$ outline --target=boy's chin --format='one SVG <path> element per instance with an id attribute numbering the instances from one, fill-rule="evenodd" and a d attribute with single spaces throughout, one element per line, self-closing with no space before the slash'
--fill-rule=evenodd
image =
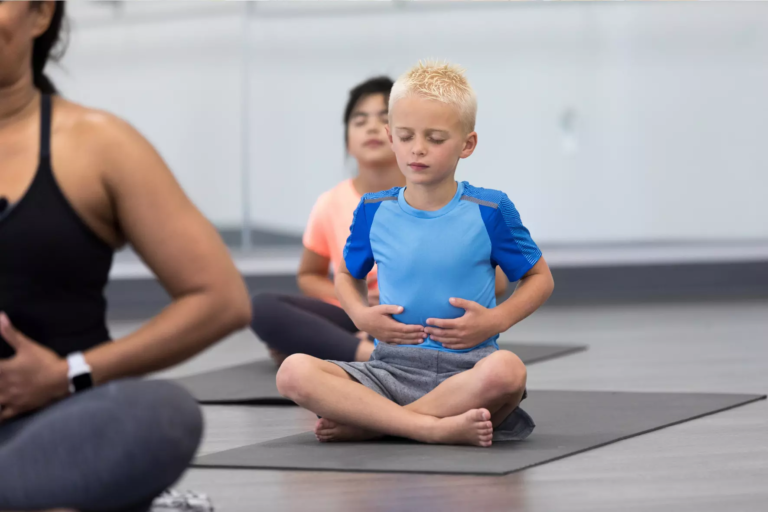
<path id="1" fill-rule="evenodd" d="M 453 181 L 454 177 L 452 173 L 445 175 L 441 175 L 437 176 L 430 173 L 421 173 L 413 172 L 410 168 L 406 171 L 403 171 L 404 174 L 408 183 L 416 185 L 437 185 L 447 181 Z"/>

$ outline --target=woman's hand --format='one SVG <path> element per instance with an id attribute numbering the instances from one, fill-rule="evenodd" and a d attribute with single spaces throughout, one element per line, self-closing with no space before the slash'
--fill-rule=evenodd
<path id="1" fill-rule="evenodd" d="M 0 362 L 0 421 L 7 420 L 20 414 L 36 410 L 67 396 L 69 387 L 67 362 L 51 350 L 37 343 L 15 329 L 5 313 L 0 313 L 0 332 L 7 343 L 15 349 L 15 355 L 11 358 Z"/>

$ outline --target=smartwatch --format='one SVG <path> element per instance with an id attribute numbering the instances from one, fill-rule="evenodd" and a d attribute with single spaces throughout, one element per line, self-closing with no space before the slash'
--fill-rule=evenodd
<path id="1" fill-rule="evenodd" d="M 71 394 L 77 393 L 93 387 L 93 382 L 91 372 L 91 368 L 86 361 L 82 352 L 76 352 L 67 356 L 68 368 L 69 390 Z"/>

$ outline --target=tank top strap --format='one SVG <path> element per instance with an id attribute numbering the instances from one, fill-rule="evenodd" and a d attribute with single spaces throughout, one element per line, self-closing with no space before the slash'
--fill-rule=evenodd
<path id="1" fill-rule="evenodd" d="M 51 134 L 52 102 L 51 96 L 47 94 L 43 94 L 41 97 L 41 109 L 40 132 L 40 162 L 41 166 L 47 164 L 48 169 L 50 169 L 50 160 L 51 150 L 50 146 Z"/>

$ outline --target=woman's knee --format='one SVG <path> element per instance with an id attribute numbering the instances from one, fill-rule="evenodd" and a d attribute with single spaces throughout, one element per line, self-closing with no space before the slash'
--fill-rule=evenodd
<path id="1" fill-rule="evenodd" d="M 84 479 L 89 481 L 78 497 L 82 503 L 99 503 L 102 509 L 125 509 L 150 500 L 177 481 L 189 465 L 201 441 L 203 429 L 203 420 L 200 408 L 187 391 L 172 382 L 158 380 L 122 380 L 109 383 L 67 400 L 55 411 L 59 416 L 55 418 L 69 444 L 79 446 L 81 451 L 72 475 L 74 484 L 81 485 Z M 83 423 L 84 416 L 88 418 L 87 423 Z"/>
<path id="2" fill-rule="evenodd" d="M 203 430 L 203 418 L 201 408 L 189 392 L 177 384 L 167 381 L 156 381 L 151 383 L 152 392 L 156 395 L 157 407 L 163 408 L 166 421 L 172 422 L 172 428 L 166 429 L 180 440 L 179 448 L 191 458 L 196 450 L 202 438 Z"/>
<path id="3" fill-rule="evenodd" d="M 276 380 L 277 388 L 281 395 L 298 403 L 302 402 L 308 392 L 307 377 L 312 373 L 315 368 L 315 358 L 304 354 L 293 354 L 284 360 L 277 374 Z"/>
<path id="4" fill-rule="evenodd" d="M 521 393 L 525 388 L 527 380 L 527 371 L 525 365 L 516 354 L 502 349 L 490 355 L 479 365 L 481 384 L 484 396 L 493 396 L 498 397 L 507 396 L 511 397 Z"/>
<path id="5" fill-rule="evenodd" d="M 155 472 L 157 480 L 167 480 L 169 485 L 179 477 L 189 464 L 201 442 L 203 431 L 203 419 L 200 407 L 188 392 L 176 384 L 161 380 L 141 380 L 137 381 L 120 381 L 109 384 L 115 388 L 115 406 L 129 408 L 124 431 L 129 434 L 126 442 L 134 444 L 133 448 L 146 454 L 147 459 L 145 463 L 148 470 Z"/>

